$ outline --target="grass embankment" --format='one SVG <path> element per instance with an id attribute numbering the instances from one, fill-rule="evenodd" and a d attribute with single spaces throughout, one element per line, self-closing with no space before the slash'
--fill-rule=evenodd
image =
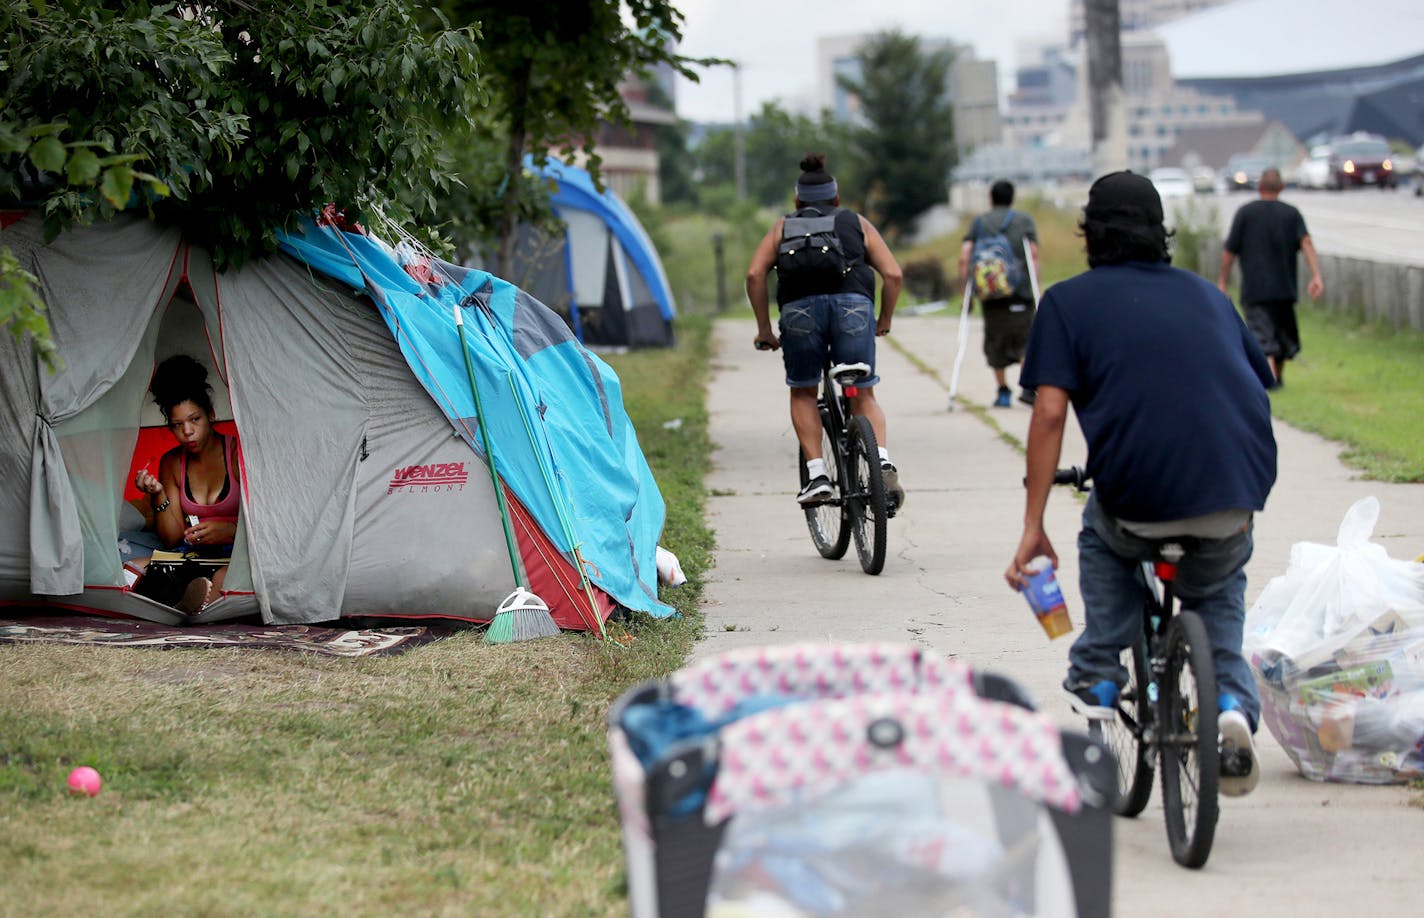
<path id="1" fill-rule="evenodd" d="M 611 795 L 603 715 L 625 688 L 678 667 L 701 628 L 696 606 L 712 543 L 703 521 L 702 479 L 708 456 L 704 399 L 709 322 L 680 322 L 677 349 L 611 357 L 622 379 L 625 401 L 669 507 L 663 543 L 678 554 L 691 583 L 664 593 L 686 616 L 678 621 L 633 623 L 627 648 L 578 634 L 515 645 L 486 646 L 476 630 L 388 659 L 348 660 L 262 650 L 188 650 L 0 645 L 0 914 L 393 915 L 626 915 L 619 826 Z M 104 777 L 104 791 L 95 799 L 68 797 L 64 777 L 77 764 L 93 764 Z"/>

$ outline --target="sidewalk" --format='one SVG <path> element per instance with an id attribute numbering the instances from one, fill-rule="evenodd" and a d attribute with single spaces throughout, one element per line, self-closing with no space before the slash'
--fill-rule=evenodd
<path id="1" fill-rule="evenodd" d="M 832 563 L 816 555 L 795 499 L 797 445 L 789 422 L 780 355 L 754 351 L 751 320 L 723 320 L 716 325 L 713 379 L 709 387 L 710 434 L 714 444 L 708 514 L 719 545 L 704 599 L 708 635 L 694 653 L 702 656 L 741 646 L 819 639 L 908 641 L 1011 676 L 1030 689 L 1050 716 L 1076 726 L 1058 692 L 1071 636 L 1049 642 L 1002 576 L 1019 538 L 1023 508 L 1023 456 L 1007 439 L 1025 442 L 1030 408 L 986 409 L 990 424 L 967 407 L 991 405 L 995 389 L 981 352 L 982 326 L 974 316 L 960 380 L 960 410 L 946 410 L 959 317 L 946 312 L 933 317 L 896 316 L 893 334 L 878 347 L 879 397 L 889 419 L 889 446 L 908 496 L 904 513 L 890 523 L 888 556 L 882 576 L 863 575 L 851 547 L 846 558 Z M 1183 870 L 1170 859 L 1157 790 L 1147 810 L 1136 820 L 1116 820 L 1115 915 L 1126 916 L 1250 915 L 1254 918 L 1400 913 L 1415 899 L 1424 858 L 1424 810 L 1407 804 L 1417 793 L 1404 788 L 1322 784 L 1305 780 L 1263 727 L 1257 738 L 1263 769 L 1261 785 L 1250 797 L 1224 800 L 1211 860 L 1201 872 Z M 1276 424 L 1281 470 L 1267 508 L 1257 519 L 1255 555 L 1248 568 L 1247 608 L 1272 577 L 1285 573 L 1291 546 L 1300 540 L 1334 544 L 1339 522 L 1353 501 L 1373 493 L 1383 505 L 1375 539 L 1396 559 L 1424 553 L 1424 486 L 1357 481 L 1326 440 Z M 1069 489 L 1054 489 L 1046 523 L 1060 557 L 1059 578 L 1075 622 L 1081 622 L 1075 539 L 1082 507 Z M 1082 464 L 1086 450 L 1074 423 L 1067 435 L 1061 465 Z"/>

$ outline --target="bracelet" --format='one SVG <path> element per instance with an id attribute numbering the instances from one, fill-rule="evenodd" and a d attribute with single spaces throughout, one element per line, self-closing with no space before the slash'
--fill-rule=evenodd
<path id="1" fill-rule="evenodd" d="M 155 514 L 159 514 L 165 511 L 171 503 L 171 498 L 165 497 L 162 503 L 156 506 L 150 506 Z"/>

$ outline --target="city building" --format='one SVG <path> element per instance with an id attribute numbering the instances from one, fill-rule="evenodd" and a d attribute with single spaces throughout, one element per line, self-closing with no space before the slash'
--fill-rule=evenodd
<path id="1" fill-rule="evenodd" d="M 1173 79 L 1173 67 L 1166 43 L 1153 31 L 1124 30 L 1120 35 L 1128 169 L 1145 172 L 1165 163 L 1163 156 L 1182 132 L 1203 127 L 1231 126 L 1262 127 L 1266 119 L 1258 112 L 1240 109 L 1232 98 L 1210 95 L 1195 88 L 1183 86 Z M 1018 71 L 1019 89 L 1011 95 L 1003 120 L 1005 141 L 1019 147 L 1060 146 L 1084 150 L 1091 149 L 1085 67 L 1078 66 L 1085 50 L 1081 45 L 1076 49 L 1049 46 L 1041 49 L 1041 58 Z"/>

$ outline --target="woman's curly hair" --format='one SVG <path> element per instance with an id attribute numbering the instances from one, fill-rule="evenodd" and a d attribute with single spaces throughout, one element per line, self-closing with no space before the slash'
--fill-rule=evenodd
<path id="1" fill-rule="evenodd" d="M 191 401 L 206 412 L 210 417 L 214 416 L 214 411 L 207 369 L 193 357 L 183 354 L 178 354 L 165 359 L 156 369 L 149 387 L 156 405 L 162 412 L 165 419 L 170 418 L 173 408 L 185 401 Z"/>

